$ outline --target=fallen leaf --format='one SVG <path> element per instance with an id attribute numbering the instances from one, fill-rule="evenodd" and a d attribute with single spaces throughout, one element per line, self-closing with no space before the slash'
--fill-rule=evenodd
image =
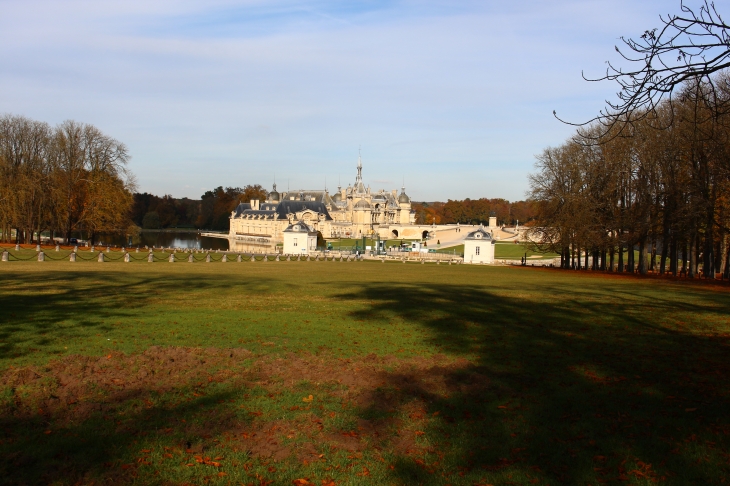
<path id="1" fill-rule="evenodd" d="M 296 479 L 291 482 L 296 486 L 306 486 L 311 484 L 309 480 L 305 478 L 299 478 L 301 479 Z"/>
<path id="2" fill-rule="evenodd" d="M 302 401 L 305 402 L 312 402 L 313 400 L 313 394 L 312 396 L 311 394 L 307 397 L 302 398 Z"/>

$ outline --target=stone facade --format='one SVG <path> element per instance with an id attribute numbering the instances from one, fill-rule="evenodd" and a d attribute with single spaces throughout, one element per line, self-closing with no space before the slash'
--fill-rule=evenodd
<path id="1" fill-rule="evenodd" d="M 255 201 L 248 203 L 242 203 L 231 213 L 229 238 L 246 240 L 280 242 L 284 240 L 284 231 L 291 225 L 298 222 L 308 225 L 313 233 L 319 232 L 325 237 L 357 238 L 379 234 L 385 238 L 398 234 L 399 228 L 415 224 L 415 215 L 411 208 L 411 202 L 403 187 L 399 195 L 397 190 L 374 192 L 362 182 L 362 164 L 359 158 L 355 183 L 346 188 L 338 187 L 337 193 L 331 194 L 326 190 L 304 190 L 277 192 L 275 183 L 265 202 Z"/>

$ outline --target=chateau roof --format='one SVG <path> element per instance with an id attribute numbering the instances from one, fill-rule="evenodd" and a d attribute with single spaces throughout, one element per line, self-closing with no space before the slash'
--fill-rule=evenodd
<path id="1" fill-rule="evenodd" d="M 475 231 L 471 232 L 466 236 L 465 240 L 493 240 L 491 233 L 487 231 L 480 227 Z"/>
<path id="2" fill-rule="evenodd" d="M 240 203 L 236 208 L 234 212 L 234 217 L 258 216 L 262 216 L 268 219 L 278 215 L 278 219 L 287 219 L 287 214 L 293 214 L 306 210 L 310 210 L 316 213 L 325 215 L 325 220 L 331 221 L 333 219 L 330 215 L 325 204 L 321 202 L 313 201 L 297 201 L 285 200 L 277 204 L 273 203 L 266 203 L 262 205 L 260 210 L 252 210 L 250 203 Z"/>
<path id="3" fill-rule="evenodd" d="M 296 233 L 302 233 L 309 234 L 315 231 L 305 223 L 300 221 L 290 224 L 283 232 Z"/>

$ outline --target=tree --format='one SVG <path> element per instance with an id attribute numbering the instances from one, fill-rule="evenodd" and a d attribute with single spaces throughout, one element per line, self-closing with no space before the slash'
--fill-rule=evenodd
<path id="1" fill-rule="evenodd" d="M 0 119 L 0 224 L 5 241 L 9 236 L 11 228 L 15 228 L 17 241 L 30 243 L 35 235 L 49 229 L 52 235 L 58 230 L 69 239 L 72 231 L 87 231 L 93 237 L 97 232 L 123 231 L 128 225 L 127 215 L 131 202 L 131 192 L 135 187 L 134 176 L 125 169 L 129 156 L 123 144 L 103 134 L 93 126 L 66 121 L 54 129 L 45 123 L 18 116 L 6 115 Z"/>
<path id="2" fill-rule="evenodd" d="M 706 83 L 714 90 L 713 75 L 730 67 L 730 25 L 724 22 L 714 3 L 702 2 L 698 8 L 690 7 L 682 0 L 679 15 L 660 16 L 661 27 L 647 30 L 637 39 L 621 37 L 623 48 L 616 46 L 616 52 L 632 66 L 626 69 L 609 62 L 604 76 L 595 79 L 583 77 L 589 81 L 614 81 L 619 84 L 618 101 L 606 101 L 607 106 L 594 119 L 576 125 L 585 126 L 597 121 L 606 129 L 616 124 L 624 126 L 643 120 L 671 123 L 672 119 L 666 120 L 653 116 L 666 98 L 671 104 L 675 90 L 689 82 Z M 718 105 L 718 109 L 727 109 Z"/>

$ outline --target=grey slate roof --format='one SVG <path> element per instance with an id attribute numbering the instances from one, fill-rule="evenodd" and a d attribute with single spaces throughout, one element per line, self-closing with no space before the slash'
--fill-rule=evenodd
<path id="1" fill-rule="evenodd" d="M 492 236 L 490 232 L 487 231 L 482 228 L 480 228 L 475 231 L 468 233 L 465 239 L 468 240 L 475 240 L 479 239 L 484 240 L 492 240 Z"/>
<path id="2" fill-rule="evenodd" d="M 300 201 L 284 200 L 278 204 L 270 203 L 265 203 L 261 205 L 261 209 L 256 211 L 252 210 L 249 203 L 242 203 L 237 206 L 235 210 L 234 217 L 239 217 L 249 215 L 253 215 L 271 217 L 278 214 L 278 219 L 286 219 L 288 214 L 292 214 L 308 209 L 316 213 L 320 213 L 325 215 L 325 219 L 329 221 L 333 219 L 328 212 L 325 204 L 317 201 Z"/>

